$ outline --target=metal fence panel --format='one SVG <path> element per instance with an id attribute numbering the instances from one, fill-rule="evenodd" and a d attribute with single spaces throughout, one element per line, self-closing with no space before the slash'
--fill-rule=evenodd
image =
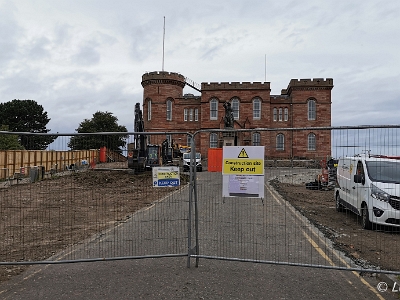
<path id="1" fill-rule="evenodd" d="M 293 265 L 323 268 L 393 273 L 398 274 L 400 270 L 400 262 L 396 253 L 400 246 L 399 227 L 380 226 L 371 231 L 361 229 L 361 217 L 349 210 L 337 213 L 335 205 L 335 186 L 311 184 L 321 180 L 324 172 L 319 159 L 296 159 L 289 156 L 279 158 L 267 157 L 265 161 L 265 190 L 264 199 L 244 197 L 222 197 L 223 175 L 219 172 L 196 173 L 198 220 L 198 250 L 196 258 L 248 261 L 261 263 Z M 364 126 L 355 128 L 345 127 L 331 128 L 332 152 L 326 154 L 325 163 L 327 158 L 366 153 L 395 156 L 399 154 L 397 139 L 399 128 L 395 126 L 377 127 Z M 316 132 L 327 128 L 308 128 L 303 130 Z M 298 131 L 303 129 L 285 129 L 285 132 Z M 259 132 L 263 129 L 255 129 L 248 132 Z M 214 166 L 208 165 L 208 169 L 219 169 Z M 396 179 L 396 184 L 400 185 L 400 180 Z M 270 148 L 277 145 L 265 145 Z M 284 132 L 276 129 L 270 131 Z M 370 207 L 371 215 L 374 208 Z M 208 158 L 208 163 L 214 160 Z"/>
<path id="2" fill-rule="evenodd" d="M 103 155 L 98 148 L 99 155 L 93 161 L 83 161 L 80 156 L 64 155 L 59 158 L 68 160 L 64 167 L 53 170 L 39 166 L 19 166 L 25 170 L 20 178 L 15 178 L 7 172 L 7 167 L 2 170 L 4 178 L 0 183 L 0 209 L 1 213 L 0 228 L 0 264 L 22 264 L 119 259 L 168 256 L 187 256 L 188 232 L 188 176 L 182 173 L 181 185 L 177 187 L 154 188 L 151 171 L 136 172 L 127 166 L 128 146 L 118 151 L 112 151 L 113 134 L 101 133 L 101 139 L 106 150 Z M 59 135 L 55 142 L 49 146 L 50 151 L 66 151 L 73 135 Z M 127 145 L 133 143 L 134 135 L 129 133 L 125 138 Z M 88 141 L 97 135 L 84 135 Z"/>
<path id="3" fill-rule="evenodd" d="M 83 138 L 79 142 L 92 143 L 95 136 L 103 141 L 94 159 L 88 161 L 74 155 L 72 151 L 65 155 L 40 155 L 41 159 L 48 157 L 60 160 L 56 168 L 24 164 L 16 166 L 18 177 L 6 167 L 1 169 L 3 179 L 0 183 L 0 235 L 0 265 L 67 262 L 155 257 L 188 256 L 188 266 L 191 259 L 211 259 L 234 260 L 263 263 L 400 274 L 400 261 L 397 254 L 400 244 L 399 227 L 380 226 L 372 230 L 362 230 L 361 217 L 349 211 L 336 212 L 335 190 L 328 186 L 306 188 L 306 184 L 315 181 L 316 176 L 323 176 L 320 161 L 327 158 L 365 153 L 394 156 L 399 155 L 397 138 L 400 126 L 361 126 L 356 127 L 234 130 L 228 135 L 232 139 L 236 131 L 243 136 L 235 142 L 251 141 L 252 133 L 266 133 L 259 136 L 268 136 L 268 144 L 258 141 L 266 148 L 264 198 L 238 197 L 222 197 L 223 176 L 218 169 L 208 151 L 211 133 L 223 134 L 223 130 L 204 130 L 193 134 L 180 132 L 146 133 L 151 144 L 161 145 L 167 139 L 183 146 L 182 152 L 191 147 L 191 166 L 196 165 L 195 151 L 202 152 L 202 169 L 192 168 L 183 170 L 182 156 L 168 163 L 179 166 L 181 174 L 181 187 L 154 188 L 151 172 L 134 172 L 128 168 L 129 146 L 134 144 L 135 133 L 128 133 L 123 137 L 127 145 L 111 151 L 116 134 L 106 133 L 75 135 Z M 309 133 L 319 131 L 330 137 L 330 151 L 323 155 L 306 145 L 290 151 L 290 138 L 283 141 L 274 138 L 278 133 L 288 137 L 307 137 Z M 47 151 L 67 151 L 73 135 L 61 133 Z M 220 141 L 212 140 L 214 146 L 220 146 Z M 391 197 L 394 207 L 399 199 Z M 374 214 L 373 207 L 367 207 Z M 307 151 L 308 157 L 301 156 Z"/>

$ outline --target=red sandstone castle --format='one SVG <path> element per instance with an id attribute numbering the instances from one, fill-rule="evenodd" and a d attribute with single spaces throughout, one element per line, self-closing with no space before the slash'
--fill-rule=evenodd
<path id="1" fill-rule="evenodd" d="M 144 89 L 143 100 L 143 118 L 146 132 L 189 132 L 193 133 L 199 130 L 216 129 L 223 129 L 225 112 L 223 104 L 230 101 L 233 112 L 235 129 L 246 129 L 267 128 L 275 130 L 261 131 L 239 131 L 234 134 L 234 145 L 246 145 L 265 146 L 265 156 L 271 158 L 306 158 L 319 159 L 331 154 L 331 134 L 329 130 L 284 130 L 289 128 L 331 127 L 331 91 L 333 87 L 333 79 L 292 79 L 287 88 L 282 90 L 280 95 L 271 95 L 270 82 L 242 82 L 202 83 L 201 88 L 197 87 L 180 74 L 165 72 L 150 72 L 142 75 L 142 85 Z M 222 147 L 223 143 L 223 134 L 219 132 L 201 132 L 195 139 L 197 152 L 201 152 L 203 157 L 207 156 L 207 149 Z M 166 137 L 184 145 L 190 144 L 186 134 L 168 136 Z M 183 88 L 188 85 L 201 92 L 201 96 L 195 96 L 191 94 L 183 94 Z M 166 136 L 154 135 L 149 138 L 148 143 L 159 144 Z"/>

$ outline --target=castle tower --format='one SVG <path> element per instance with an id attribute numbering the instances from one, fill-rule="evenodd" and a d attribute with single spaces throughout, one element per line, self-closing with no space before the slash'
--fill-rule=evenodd
<path id="1" fill-rule="evenodd" d="M 185 85 L 185 77 L 181 74 L 170 72 L 159 71 L 142 74 L 143 97 L 143 114 L 145 131 L 149 132 L 170 131 L 176 131 L 176 123 L 174 123 L 174 116 L 173 109 L 177 98 L 182 98 L 183 94 L 183 89 Z M 166 137 L 151 136 L 151 143 L 159 143 Z"/>

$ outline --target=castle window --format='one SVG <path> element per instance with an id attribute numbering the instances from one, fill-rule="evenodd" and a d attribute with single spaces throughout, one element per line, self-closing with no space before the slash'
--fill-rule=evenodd
<path id="1" fill-rule="evenodd" d="M 279 121 L 282 121 L 282 108 L 279 108 Z"/>
<path id="2" fill-rule="evenodd" d="M 195 121 L 198 121 L 198 110 L 196 107 L 195 112 Z"/>
<path id="3" fill-rule="evenodd" d="M 193 109 L 190 109 L 189 112 L 189 121 L 193 121 Z"/>
<path id="4" fill-rule="evenodd" d="M 184 110 L 184 121 L 187 121 L 188 119 L 188 110 L 186 107 Z"/>
<path id="5" fill-rule="evenodd" d="M 288 108 L 284 108 L 284 121 L 288 121 Z"/>
<path id="6" fill-rule="evenodd" d="M 234 119 L 237 120 L 239 119 L 239 100 L 238 98 L 234 98 L 231 100 L 232 112 L 233 110 Z"/>
<path id="7" fill-rule="evenodd" d="M 277 121 L 277 108 L 273 108 L 273 121 Z"/>
<path id="8" fill-rule="evenodd" d="M 210 100 L 210 120 L 217 120 L 218 118 L 218 100 L 214 98 Z"/>
<path id="9" fill-rule="evenodd" d="M 147 114 L 147 118 L 150 122 L 151 118 L 151 100 L 148 100 L 147 102 L 148 106 Z"/>
<path id="10" fill-rule="evenodd" d="M 260 133 L 253 133 L 253 146 L 259 146 L 262 144 L 260 143 L 261 141 Z"/>
<path id="11" fill-rule="evenodd" d="M 172 119 L 172 102 L 171 100 L 167 100 L 166 104 L 167 106 L 167 114 L 166 119 L 169 121 L 173 120 Z"/>
<path id="12" fill-rule="evenodd" d="M 308 120 L 316 120 L 316 101 L 311 99 L 309 100 L 308 101 Z"/>
<path id="13" fill-rule="evenodd" d="M 254 100 L 253 98 L 253 119 L 260 119 L 261 117 L 261 100 L 259 98 L 255 98 Z"/>
<path id="14" fill-rule="evenodd" d="M 216 133 L 210 133 L 210 148 L 217 148 L 217 144 L 218 140 L 217 135 Z"/>
<path id="15" fill-rule="evenodd" d="M 284 135 L 282 134 L 278 134 L 276 137 L 276 150 L 278 150 L 283 151 L 284 149 Z"/>
<path id="16" fill-rule="evenodd" d="M 308 136 L 308 150 L 314 151 L 315 149 L 316 151 L 316 135 L 314 133 L 310 133 Z"/>

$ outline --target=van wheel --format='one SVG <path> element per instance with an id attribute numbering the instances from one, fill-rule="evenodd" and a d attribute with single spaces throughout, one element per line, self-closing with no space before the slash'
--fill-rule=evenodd
<path id="1" fill-rule="evenodd" d="M 362 228 L 368 230 L 372 229 L 372 224 L 369 219 L 368 206 L 365 204 L 361 209 L 361 216 Z"/>
<path id="2" fill-rule="evenodd" d="M 343 207 L 340 202 L 340 197 L 339 193 L 336 193 L 335 200 L 336 198 L 336 211 L 341 212 L 343 212 L 344 208 L 343 210 Z"/>

